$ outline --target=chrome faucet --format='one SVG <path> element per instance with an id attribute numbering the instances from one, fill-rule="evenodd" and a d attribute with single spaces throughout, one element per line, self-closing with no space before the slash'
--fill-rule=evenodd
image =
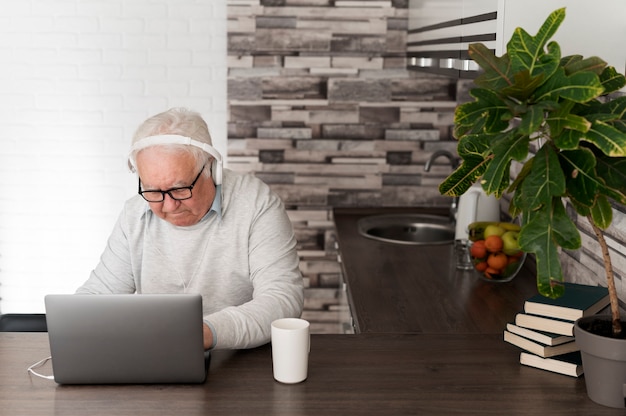
<path id="1" fill-rule="evenodd" d="M 453 171 L 459 166 L 460 162 L 460 158 L 454 155 L 450 152 L 446 150 L 436 150 L 426 162 L 424 166 L 424 171 L 429 172 L 431 168 L 432 163 L 438 158 L 442 156 L 448 158 L 450 164 Z M 458 207 L 458 197 L 453 197 L 450 208 L 450 217 L 452 222 L 456 222 L 456 215 Z"/>
<path id="2" fill-rule="evenodd" d="M 459 165 L 460 160 L 450 152 L 446 150 L 436 150 L 426 162 L 424 167 L 424 171 L 429 172 L 432 164 L 435 160 L 441 156 L 444 156 L 448 158 L 451 166 L 454 171 Z"/>

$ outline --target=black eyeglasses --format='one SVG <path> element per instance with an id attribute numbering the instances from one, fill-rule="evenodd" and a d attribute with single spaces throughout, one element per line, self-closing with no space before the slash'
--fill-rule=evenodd
<path id="1" fill-rule="evenodd" d="M 165 194 L 167 194 L 174 200 L 184 200 L 192 198 L 192 190 L 198 180 L 206 165 L 204 165 L 196 177 L 193 181 L 190 186 L 173 188 L 166 190 L 151 190 L 141 191 L 141 180 L 139 177 L 138 192 L 146 201 L 151 202 L 162 202 L 165 198 Z"/>

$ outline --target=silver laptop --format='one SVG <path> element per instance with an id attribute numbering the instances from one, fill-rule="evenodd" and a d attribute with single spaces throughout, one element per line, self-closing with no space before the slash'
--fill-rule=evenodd
<path id="1" fill-rule="evenodd" d="M 208 367 L 208 355 L 203 349 L 202 312 L 202 299 L 200 295 L 182 294 L 160 295 L 46 295 L 45 300 L 46 316 L 54 377 L 58 384 L 131 384 L 158 383 L 204 383 Z"/>

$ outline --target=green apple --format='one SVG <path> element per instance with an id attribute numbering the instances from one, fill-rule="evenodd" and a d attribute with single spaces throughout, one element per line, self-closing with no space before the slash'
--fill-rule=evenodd
<path id="1" fill-rule="evenodd" d="M 515 231 L 506 231 L 501 237 L 503 241 L 503 247 L 502 251 L 507 255 L 511 256 L 516 254 L 520 252 L 520 247 L 518 241 L 519 236 L 519 232 Z"/>
<path id="2" fill-rule="evenodd" d="M 484 239 L 492 235 L 496 235 L 501 236 L 507 231 L 505 229 L 501 227 L 496 223 L 492 224 L 490 224 L 485 227 L 484 232 Z"/>

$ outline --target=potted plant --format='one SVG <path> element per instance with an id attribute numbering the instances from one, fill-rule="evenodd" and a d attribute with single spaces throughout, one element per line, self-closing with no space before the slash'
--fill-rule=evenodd
<path id="1" fill-rule="evenodd" d="M 469 45 L 469 55 L 483 69 L 470 93 L 474 100 L 460 105 L 455 110 L 454 134 L 458 141 L 458 153 L 463 163 L 438 187 L 443 195 L 460 196 L 478 179 L 486 192 L 500 198 L 506 193 L 512 194 L 509 209 L 511 216 L 520 217 L 523 225 L 518 239 L 523 251 L 534 254 L 537 267 L 537 283 L 540 294 L 554 298 L 563 294 L 563 277 L 558 255 L 559 247 L 574 251 L 581 246 L 580 233 L 566 211 L 566 204 L 570 204 L 579 215 L 587 218 L 596 235 L 602 251 L 610 297 L 611 316 L 592 319 L 595 323 L 607 321 L 610 329 L 607 334 L 596 337 L 620 342 L 621 355 L 626 355 L 626 342 L 619 310 L 619 302 L 613 276 L 613 268 L 602 230 L 609 226 L 612 220 L 611 200 L 626 205 L 626 96 L 607 99 L 608 94 L 616 92 L 626 84 L 626 78 L 598 57 L 562 56 L 559 43 L 549 41 L 565 18 L 565 7 L 552 12 L 534 37 L 518 27 L 508 43 L 506 53 L 499 58 L 482 43 Z M 595 397 L 591 369 L 582 346 L 588 394 L 592 400 L 600 402 L 604 399 Z M 621 386 L 626 383 L 626 367 L 622 367 L 618 376 L 622 408 L 625 404 Z M 588 324 L 580 322 L 576 328 L 577 333 L 594 331 Z"/>

